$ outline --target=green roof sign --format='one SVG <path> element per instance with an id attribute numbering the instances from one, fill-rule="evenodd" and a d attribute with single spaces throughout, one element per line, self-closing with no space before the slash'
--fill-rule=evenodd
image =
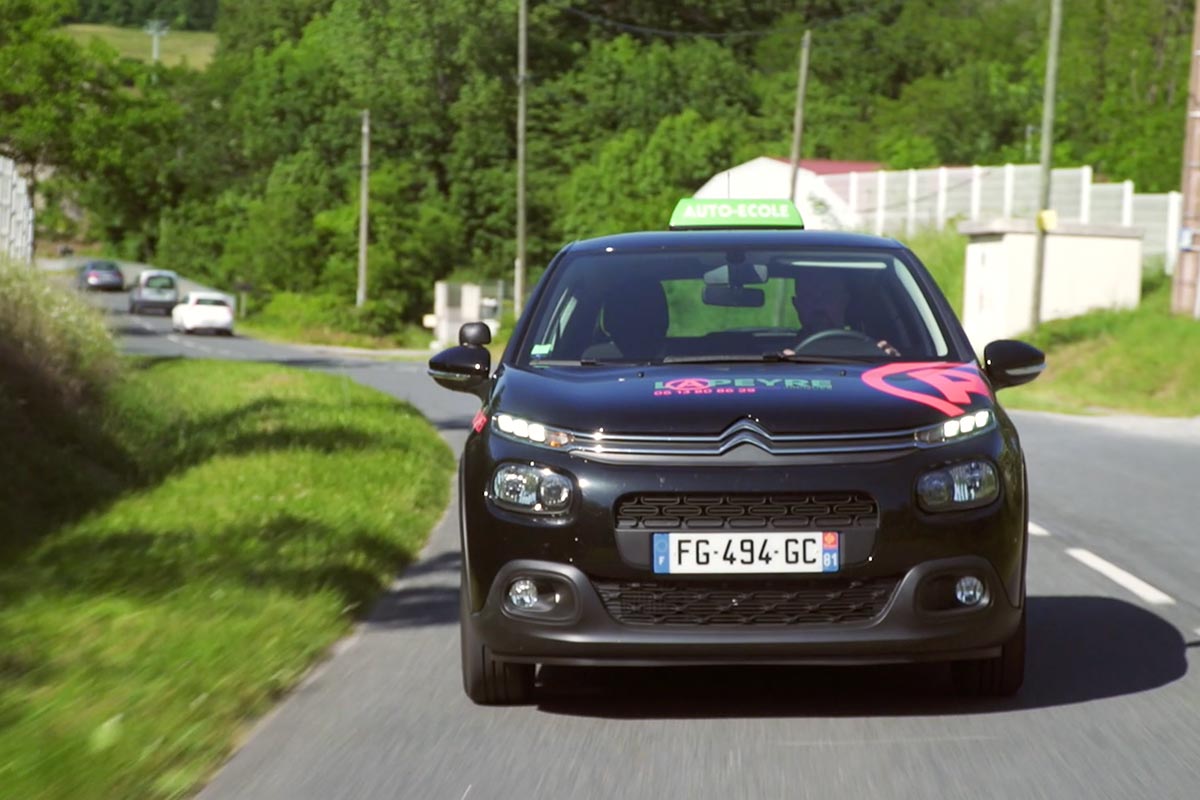
<path id="1" fill-rule="evenodd" d="M 791 201 L 775 199 L 707 199 L 685 198 L 678 201 L 670 221 L 671 230 L 752 228 L 757 229 L 802 229 L 804 225 L 800 213 Z"/>

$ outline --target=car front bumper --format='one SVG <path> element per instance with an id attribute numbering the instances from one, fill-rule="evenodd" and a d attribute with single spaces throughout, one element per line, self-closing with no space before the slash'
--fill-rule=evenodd
<path id="1" fill-rule="evenodd" d="M 531 560 L 510 561 L 496 576 L 481 613 L 469 614 L 463 623 L 473 625 L 496 658 L 507 661 L 580 666 L 655 666 L 760 663 L 765 664 L 872 664 L 954 660 L 994 657 L 1019 626 L 1022 609 L 1009 598 L 997 573 L 985 559 L 972 556 L 922 562 L 900 578 L 881 611 L 871 620 L 828 624 L 758 625 L 716 625 L 624 624 L 613 618 L 592 581 L 579 569 L 568 564 Z M 552 584 L 561 595 L 564 612 L 557 620 L 538 619 L 538 612 L 518 611 L 505 597 L 511 582 L 527 575 Z M 979 577 L 988 589 L 986 599 L 975 607 L 927 608 L 925 589 L 935 579 L 969 574 Z"/>

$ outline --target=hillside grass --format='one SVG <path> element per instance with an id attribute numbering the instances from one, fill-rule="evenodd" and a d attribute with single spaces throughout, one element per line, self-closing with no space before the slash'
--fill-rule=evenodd
<path id="1" fill-rule="evenodd" d="M 1006 406 L 1069 413 L 1090 414 L 1120 412 L 1164 416 L 1200 416 L 1200 323 L 1189 316 L 1175 316 L 1170 313 L 1171 282 L 1165 275 L 1151 273 L 1145 282 L 1140 307 L 1125 311 L 1099 311 L 1073 318 L 1047 322 L 1026 339 L 1047 352 L 1047 368 L 1041 377 L 1026 386 L 1005 390 L 1001 397 Z"/>
<path id="2" fill-rule="evenodd" d="M 85 45 L 93 39 L 98 38 L 111 46 L 123 57 L 135 59 L 149 63 L 152 57 L 152 38 L 141 29 L 92 24 L 72 24 L 64 26 L 64 32 L 80 44 Z M 167 66 L 185 65 L 198 70 L 206 69 L 215 54 L 218 41 L 216 33 L 195 31 L 171 31 L 160 39 L 160 62 Z"/>
<path id="3" fill-rule="evenodd" d="M 219 765 L 249 721 L 266 711 L 381 593 L 399 568 L 414 558 L 446 503 L 454 457 L 414 408 L 340 377 L 260 364 L 161 359 L 120 362 L 99 313 L 30 267 L 0 264 L 0 537 L 0 796 L 26 799 L 177 798 L 190 793 Z"/>
<path id="4" fill-rule="evenodd" d="M 347 306 L 343 300 L 330 295 L 278 292 L 255 307 L 249 317 L 237 323 L 242 333 L 270 341 L 378 349 L 408 349 L 428 351 L 433 332 L 420 327 L 400 321 L 393 308 L 382 302 L 370 302 L 362 309 Z"/>
<path id="5" fill-rule="evenodd" d="M 0 563 L 0 779 L 5 796 L 28 798 L 162 798 L 183 796 L 202 782 L 230 751 L 245 723 L 268 709 L 381 592 L 399 567 L 414 558 L 446 504 L 453 457 L 436 433 L 412 408 L 343 378 L 267 365 L 176 360 L 137 361 L 114 387 L 96 423 L 125 457 L 124 469 L 110 469 L 106 501 Z M 58 464 L 64 475 L 91 469 L 82 451 Z"/>

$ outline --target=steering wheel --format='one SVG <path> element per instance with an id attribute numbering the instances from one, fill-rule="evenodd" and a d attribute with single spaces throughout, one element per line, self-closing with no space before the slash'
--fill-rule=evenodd
<path id="1" fill-rule="evenodd" d="M 849 329 L 839 329 L 835 328 L 817 332 L 806 338 L 796 345 L 794 350 L 798 352 L 811 344 L 830 339 L 843 338 L 868 343 L 873 347 L 879 346 L 876 339 L 860 331 Z"/>

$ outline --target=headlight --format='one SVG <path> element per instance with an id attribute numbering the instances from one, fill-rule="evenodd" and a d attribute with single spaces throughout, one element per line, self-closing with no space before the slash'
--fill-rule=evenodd
<path id="1" fill-rule="evenodd" d="M 492 481 L 492 499 L 503 508 L 534 514 L 562 514 L 569 508 L 573 493 L 573 483 L 571 479 L 548 468 L 525 464 L 509 463 L 500 465 L 495 471 Z"/>
<path id="2" fill-rule="evenodd" d="M 919 503 L 927 511 L 936 512 L 980 507 L 993 501 L 999 494 L 999 481 L 994 467 L 988 461 L 976 460 L 950 466 L 927 472 L 918 479 L 917 492 Z"/>
<path id="3" fill-rule="evenodd" d="M 995 427 L 995 417 L 988 409 L 982 409 L 977 411 L 918 430 L 915 434 L 916 441 L 922 445 L 939 445 L 953 441 L 956 442 L 968 437 L 982 433 Z"/>
<path id="4" fill-rule="evenodd" d="M 560 448 L 572 443 L 575 437 L 572 433 L 534 422 L 507 414 L 499 414 L 494 417 L 495 429 L 508 438 L 552 448 Z"/>

